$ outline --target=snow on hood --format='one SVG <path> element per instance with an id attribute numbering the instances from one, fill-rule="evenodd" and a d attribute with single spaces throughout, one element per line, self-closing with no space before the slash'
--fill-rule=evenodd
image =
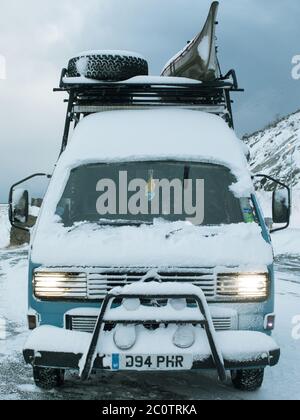
<path id="1" fill-rule="evenodd" d="M 50 229 L 41 225 L 37 232 L 32 253 L 33 263 L 50 266 L 82 266 L 143 267 L 202 267 L 231 266 L 265 266 L 271 264 L 273 258 L 271 246 L 263 239 L 259 226 L 255 224 L 242 224 L 214 227 L 197 227 L 186 222 L 169 223 L 157 220 L 154 225 L 137 227 L 126 226 L 122 227 L 102 227 L 95 224 L 81 223 L 71 230 L 64 227 L 60 224 L 54 222 Z"/>

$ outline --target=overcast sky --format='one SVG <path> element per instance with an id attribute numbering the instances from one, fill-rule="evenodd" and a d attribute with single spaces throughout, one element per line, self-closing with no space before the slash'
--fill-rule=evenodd
<path id="1" fill-rule="evenodd" d="M 0 55 L 5 55 L 7 79 L 0 82 L 0 202 L 6 201 L 8 187 L 14 181 L 35 171 L 52 171 L 60 146 L 65 114 L 62 94 L 52 93 L 52 88 L 58 85 L 61 68 L 66 65 L 69 57 L 82 50 L 95 49 L 126 49 L 140 52 L 149 60 L 152 74 L 158 74 L 167 60 L 200 30 L 205 20 L 211 0 L 25 0 L 0 0 Z M 241 135 L 261 128 L 278 114 L 284 115 L 300 108 L 300 82 L 291 78 L 291 61 L 293 56 L 300 53 L 300 0 L 221 0 L 218 33 L 221 66 L 224 72 L 234 67 L 237 71 L 241 87 L 247 90 L 237 98 L 235 105 L 235 117 L 237 133 Z"/>

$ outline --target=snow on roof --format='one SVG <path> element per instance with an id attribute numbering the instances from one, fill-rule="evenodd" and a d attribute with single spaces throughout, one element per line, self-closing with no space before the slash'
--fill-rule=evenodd
<path id="1" fill-rule="evenodd" d="M 76 128 L 70 143 L 62 159 L 72 164 L 75 160 L 94 160 L 109 161 L 139 159 L 160 159 L 164 158 L 196 160 L 209 160 L 225 164 L 230 167 L 239 167 L 244 169 L 247 165 L 240 140 L 238 140 L 234 133 L 220 117 L 202 112 L 190 110 L 165 108 L 146 110 L 127 110 L 106 112 L 91 115 L 83 119 Z"/>
<path id="2" fill-rule="evenodd" d="M 216 163 L 228 167 L 236 177 L 238 181 L 234 188 L 234 192 L 238 197 L 251 195 L 253 187 L 244 150 L 243 144 L 236 136 L 233 130 L 229 128 L 223 119 L 215 115 L 193 110 L 168 108 L 158 108 L 160 109 L 136 110 L 126 110 L 97 113 L 84 118 L 78 125 L 66 150 L 63 154 L 58 164 L 61 169 L 72 168 L 86 163 L 123 161 L 170 160 Z"/>
<path id="3" fill-rule="evenodd" d="M 182 84 L 196 84 L 200 85 L 203 83 L 200 81 L 188 78 L 180 77 L 151 76 L 136 76 L 124 81 L 112 82 L 108 82 L 113 85 L 122 84 L 143 84 L 162 85 L 169 86 L 167 85 Z M 107 81 L 104 81 L 92 79 L 82 76 L 80 77 L 64 77 L 63 82 L 67 84 L 107 84 Z"/>

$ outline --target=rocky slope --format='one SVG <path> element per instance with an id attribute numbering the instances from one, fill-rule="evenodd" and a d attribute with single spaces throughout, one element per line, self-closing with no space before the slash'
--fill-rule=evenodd
<path id="1" fill-rule="evenodd" d="M 251 166 L 254 172 L 258 173 L 262 172 L 280 179 L 299 190 L 300 188 L 300 111 L 299 111 L 278 121 L 262 130 L 257 132 L 245 139 L 251 150 Z"/>
<path id="2" fill-rule="evenodd" d="M 255 133 L 244 139 L 250 148 L 251 152 L 251 167 L 254 173 L 262 173 L 270 175 L 284 182 L 292 187 L 293 209 L 291 227 L 300 228 L 300 111 L 297 112 L 275 122 L 264 129 Z M 261 194 L 261 200 L 267 216 L 270 216 L 269 211 L 270 207 L 267 202 L 270 195 Z M 269 191 L 273 189 L 272 183 L 267 182 L 265 186 Z M 300 239 L 299 241 L 299 249 L 300 247 Z"/>

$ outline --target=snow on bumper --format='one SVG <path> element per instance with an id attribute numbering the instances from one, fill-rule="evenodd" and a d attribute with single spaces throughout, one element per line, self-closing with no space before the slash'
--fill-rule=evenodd
<path id="1" fill-rule="evenodd" d="M 116 356 L 122 358 L 127 356 L 146 355 L 157 355 L 176 358 L 176 356 L 188 357 L 191 362 L 189 366 L 178 366 L 184 370 L 191 369 L 215 369 L 216 367 L 212 357 L 210 347 L 204 330 L 200 327 L 194 327 L 195 337 L 195 343 L 189 348 L 184 350 L 177 347 L 173 344 L 173 339 L 176 329 L 176 325 L 170 325 L 153 331 L 140 326 L 136 327 L 138 340 L 130 350 L 122 351 L 115 345 L 113 337 L 114 331 L 103 333 L 97 351 L 97 355 L 94 365 L 94 369 L 123 370 L 122 365 L 116 367 L 114 363 Z M 43 326 L 32 332 L 24 348 L 24 357 L 26 362 L 35 366 L 68 369 L 78 369 L 82 358 L 86 352 L 91 340 L 92 334 L 70 331 L 53 327 Z M 272 338 L 262 333 L 243 331 L 216 332 L 216 339 L 223 356 L 225 369 L 260 368 L 268 366 L 275 366 L 279 361 L 280 349 Z M 130 370 L 156 370 L 158 366 L 152 366 L 153 369 L 144 367 L 140 368 L 134 367 Z M 169 370 L 166 365 L 162 370 Z"/>

